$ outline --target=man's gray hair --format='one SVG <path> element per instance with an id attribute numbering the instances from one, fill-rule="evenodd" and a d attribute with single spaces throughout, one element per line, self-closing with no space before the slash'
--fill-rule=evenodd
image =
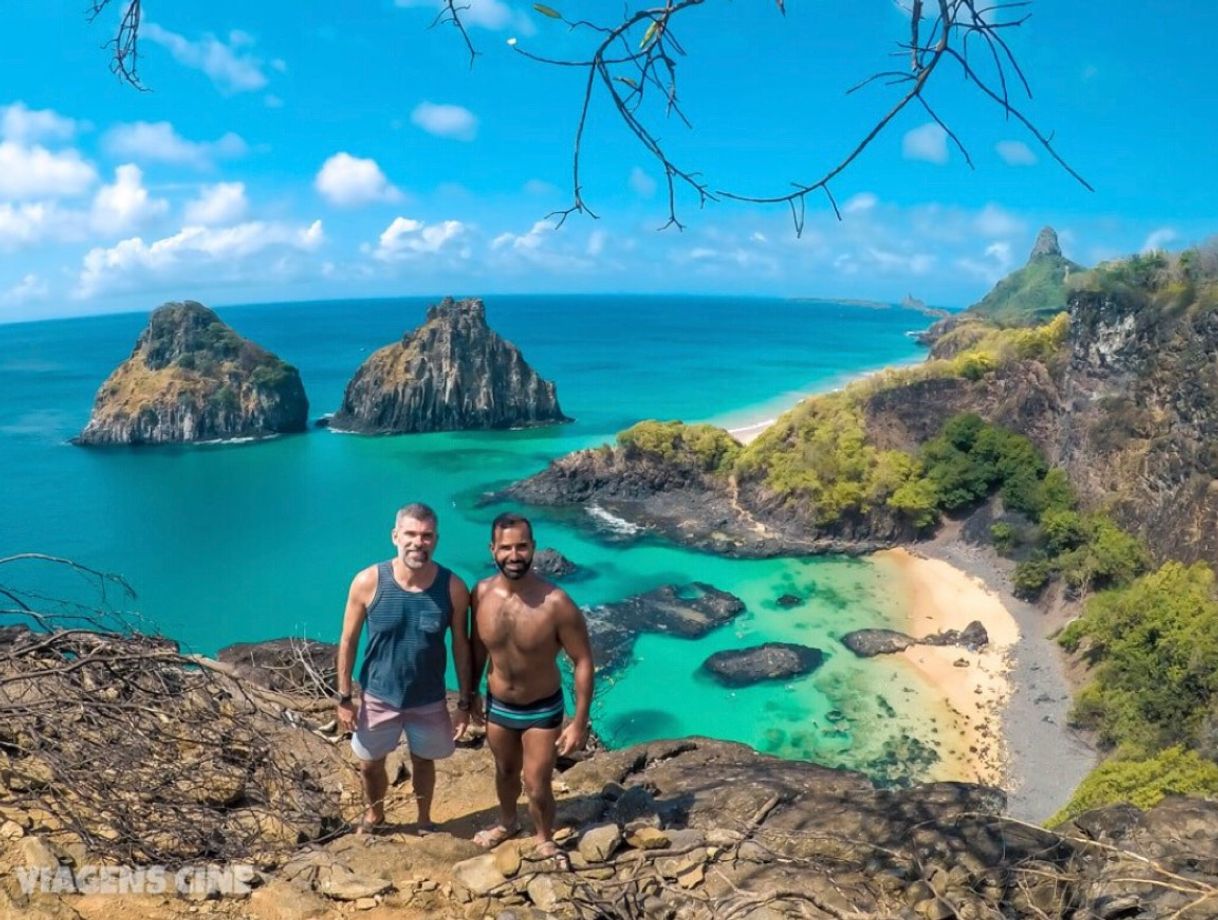
<path id="1" fill-rule="evenodd" d="M 398 509 L 395 519 L 395 526 L 400 524 L 404 519 L 409 518 L 424 521 L 429 521 L 434 525 L 438 525 L 438 518 L 436 512 L 427 503 L 415 502 L 405 505 Z"/>

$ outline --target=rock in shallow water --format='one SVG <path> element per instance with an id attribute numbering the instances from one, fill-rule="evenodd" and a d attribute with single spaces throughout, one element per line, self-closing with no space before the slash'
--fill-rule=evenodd
<path id="1" fill-rule="evenodd" d="M 791 643 L 766 643 L 752 648 L 723 651 L 713 654 L 704 661 L 702 667 L 722 683 L 731 687 L 742 687 L 769 680 L 781 680 L 809 674 L 824 662 L 824 654 L 820 649 Z"/>

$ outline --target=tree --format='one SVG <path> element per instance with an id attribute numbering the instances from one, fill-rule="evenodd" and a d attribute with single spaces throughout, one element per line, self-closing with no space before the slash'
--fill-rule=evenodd
<path id="1" fill-rule="evenodd" d="M 808 196 L 821 193 L 839 220 L 842 216 L 830 186 L 905 109 L 919 106 L 939 125 L 972 169 L 971 157 L 958 136 L 928 100 L 926 89 L 943 81 L 936 76 L 955 69 L 964 82 L 1001 111 L 1005 119 L 1017 121 L 1064 170 L 1090 191 L 1091 187 L 1062 157 L 1053 146 L 1052 136 L 1041 131 L 1014 102 L 1013 94 L 1031 96 L 1031 86 L 1004 36 L 1028 20 L 1030 0 L 907 0 L 908 34 L 896 42 L 895 54 L 906 66 L 872 74 L 848 90 L 850 94 L 876 83 L 896 90 L 895 99 L 864 135 L 851 143 L 840 158 L 819 174 L 789 183 L 790 190 L 757 195 L 720 188 L 692 166 L 673 160 L 659 134 L 658 123 L 672 117 L 692 128 L 681 107 L 678 89 L 678 65 L 687 54 L 678 36 L 679 28 L 695 14 L 708 15 L 709 0 L 665 0 L 655 5 L 602 20 L 570 18 L 551 5 L 533 3 L 536 14 L 565 23 L 571 31 L 588 38 L 587 53 L 575 59 L 558 59 L 517 46 L 515 51 L 535 62 L 587 71 L 582 102 L 574 125 L 571 205 L 552 214 L 560 226 L 573 212 L 597 217 L 585 198 L 581 181 L 585 130 L 593 103 L 607 103 L 638 143 L 662 169 L 666 183 L 669 217 L 663 228 L 684 226 L 678 218 L 678 189 L 692 195 L 699 207 L 715 201 L 728 200 L 789 207 L 796 235 L 803 233 Z M 109 42 L 112 73 L 136 88 L 143 88 L 138 69 L 142 0 L 116 0 L 125 5 L 113 38 Z M 461 0 L 437 0 L 440 8 L 434 24 L 455 27 L 473 64 L 478 54 L 462 19 L 469 6 Z M 91 0 L 91 21 L 112 5 L 112 0 Z M 775 12 L 785 16 L 785 0 L 775 0 Z"/>

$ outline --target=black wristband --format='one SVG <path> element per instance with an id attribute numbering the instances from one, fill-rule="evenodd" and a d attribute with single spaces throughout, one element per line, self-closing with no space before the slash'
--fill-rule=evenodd
<path id="1" fill-rule="evenodd" d="M 337 699 L 338 704 L 341 705 L 350 704 L 353 698 L 351 693 L 345 694 L 340 694 Z"/>
<path id="2" fill-rule="evenodd" d="M 457 710 L 464 712 L 469 712 L 472 708 L 472 700 L 468 699 L 459 699 L 457 703 Z"/>

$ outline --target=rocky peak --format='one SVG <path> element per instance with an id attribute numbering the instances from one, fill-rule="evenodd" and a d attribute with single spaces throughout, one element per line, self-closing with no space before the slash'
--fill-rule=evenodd
<path id="1" fill-rule="evenodd" d="M 211 310 L 195 301 L 166 303 L 152 313 L 129 358 L 117 367 L 98 390 L 91 416 L 76 443 L 94 445 L 164 443 L 263 437 L 285 432 L 303 431 L 307 420 L 307 399 L 297 370 L 257 344 L 240 336 Z"/>
<path id="2" fill-rule="evenodd" d="M 456 323 L 464 323 L 474 328 L 486 328 L 485 309 L 483 301 L 478 298 L 469 298 L 455 301 L 452 297 L 445 297 L 438 303 L 429 308 L 426 315 L 426 321 L 430 323 L 435 320 L 445 320 Z"/>
<path id="3" fill-rule="evenodd" d="M 348 384 L 341 407 L 330 422 L 333 428 L 361 433 L 378 434 L 505 428 L 551 424 L 568 421 L 558 404 L 555 385 L 542 379 L 525 361 L 520 351 L 487 326 L 484 303 L 479 299 L 454 300 L 448 296 L 428 309 L 424 323 L 392 344 L 379 349 L 364 362 Z"/>
<path id="4" fill-rule="evenodd" d="M 1056 232 L 1052 227 L 1046 226 L 1040 230 L 1029 256 L 1029 261 L 1033 260 L 1040 256 L 1061 256 L 1062 254 Z"/>

